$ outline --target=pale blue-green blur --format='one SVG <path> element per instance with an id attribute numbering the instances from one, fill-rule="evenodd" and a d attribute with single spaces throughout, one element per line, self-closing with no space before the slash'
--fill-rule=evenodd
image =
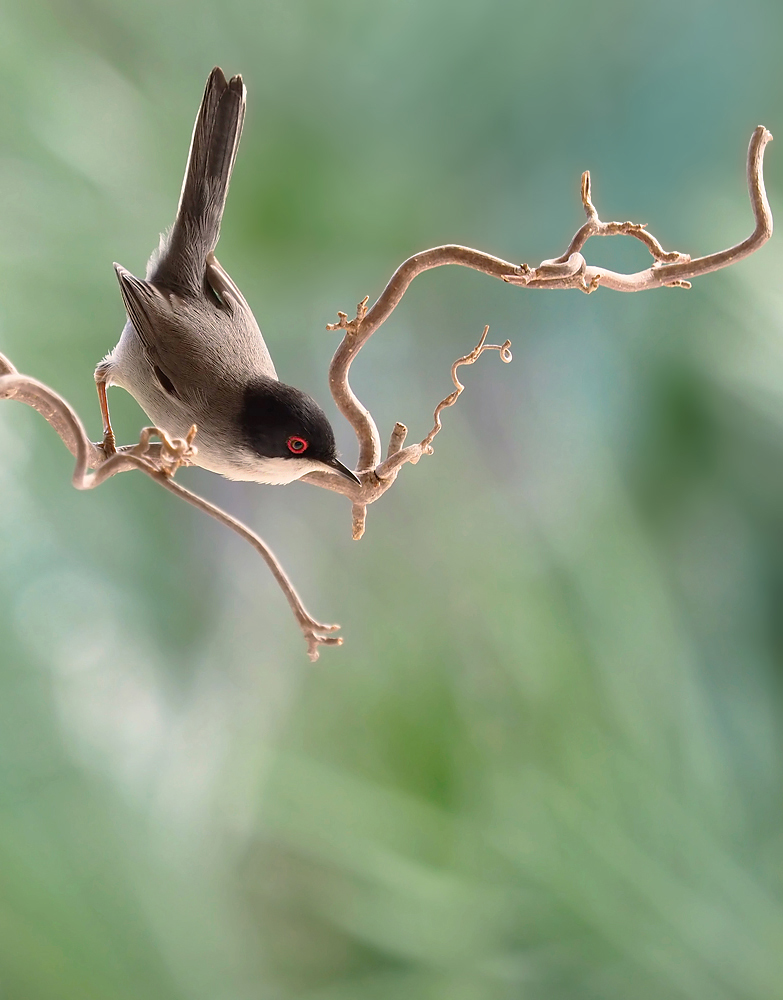
<path id="1" fill-rule="evenodd" d="M 291 614 L 260 560 L 232 536 L 139 475 L 121 475 L 88 495 L 70 489 L 71 458 L 38 414 L 13 402 L 0 404 L 0 998 L 20 1000 L 780 1000 L 783 989 L 783 253 L 775 238 L 755 257 L 682 290 L 630 295 L 526 292 L 457 267 L 424 274 L 355 365 L 355 386 L 387 435 L 397 419 L 422 438 L 436 402 L 450 391 L 449 367 L 490 323 L 493 341 L 513 340 L 512 366 L 489 354 L 463 373 L 467 391 L 445 418 L 433 457 L 403 471 L 392 491 L 370 510 L 366 538 L 352 543 L 347 500 L 304 485 L 259 488 L 188 469 L 180 478 L 246 520 L 272 543 L 316 617 L 342 623 L 345 645 L 311 666 Z M 578 177 L 589 167 L 601 216 L 647 222 L 666 247 L 701 255 L 743 239 L 753 228 L 744 177 L 747 140 L 760 122 L 783 140 L 783 8 L 777 1 L 628 3 L 302 0 L 0 0 L 0 347 L 20 369 L 57 387 L 100 435 L 92 368 L 115 343 L 124 318 L 111 261 L 141 273 L 159 232 L 172 222 L 195 111 L 211 66 L 246 77 L 249 110 L 218 254 L 254 308 L 282 378 L 312 392 L 334 417 L 344 461 L 354 463 L 356 443 L 329 401 L 325 368 L 339 337 L 324 325 L 380 289 L 405 256 L 452 241 L 532 264 L 560 253 L 582 220 Z M 619 240 L 588 245 L 591 262 L 631 270 L 648 266 L 642 245 Z M 111 392 L 117 437 L 132 442 L 146 419 L 127 395 Z M 782 214 L 783 148 L 767 149 L 770 201 Z"/>

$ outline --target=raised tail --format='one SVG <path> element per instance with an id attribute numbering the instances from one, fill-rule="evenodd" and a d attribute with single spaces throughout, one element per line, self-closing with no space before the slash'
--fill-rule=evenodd
<path id="1" fill-rule="evenodd" d="M 227 82 L 222 70 L 216 66 L 209 76 L 193 132 L 188 161 L 175 222 L 169 233 L 162 238 L 160 248 L 150 261 L 147 277 L 157 283 L 183 291 L 197 292 L 203 288 L 206 256 L 216 247 L 231 175 L 236 157 L 245 114 L 246 92 L 241 76 L 236 76 Z"/>

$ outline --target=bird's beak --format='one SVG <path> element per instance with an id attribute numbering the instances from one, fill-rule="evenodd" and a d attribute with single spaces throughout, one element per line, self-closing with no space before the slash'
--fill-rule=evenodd
<path id="1" fill-rule="evenodd" d="M 324 463 L 328 468 L 358 485 L 362 485 L 360 479 L 347 467 L 335 458 L 328 462 Z"/>

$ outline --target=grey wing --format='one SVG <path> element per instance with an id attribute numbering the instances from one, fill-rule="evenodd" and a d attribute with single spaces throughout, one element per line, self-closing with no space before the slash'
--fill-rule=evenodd
<path id="1" fill-rule="evenodd" d="M 238 288 L 211 254 L 205 276 L 215 295 L 215 302 L 206 296 L 201 300 L 184 297 L 160 289 L 151 282 L 137 277 L 118 264 L 114 264 L 126 310 L 143 352 L 158 381 L 167 393 L 185 400 L 203 399 L 214 390 L 216 382 L 243 385 L 257 375 L 276 379 L 276 372 L 252 312 Z"/>
<path id="2" fill-rule="evenodd" d="M 122 297 L 127 313 L 142 346 L 144 354 L 163 388 L 172 395 L 179 395 L 175 382 L 159 347 L 161 335 L 166 336 L 166 311 L 170 312 L 170 307 L 161 292 L 148 282 L 135 276 L 121 265 L 114 263 Z"/>
<path id="3" fill-rule="evenodd" d="M 232 320 L 226 327 L 226 333 L 236 338 L 231 348 L 239 356 L 245 358 L 246 369 L 273 379 L 277 380 L 277 374 L 270 355 L 251 309 L 238 287 L 215 257 L 213 252 L 206 257 L 205 279 L 218 301 L 220 309 Z"/>

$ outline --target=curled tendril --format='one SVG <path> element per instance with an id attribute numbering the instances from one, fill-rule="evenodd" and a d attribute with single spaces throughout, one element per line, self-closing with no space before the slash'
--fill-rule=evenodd
<path id="1" fill-rule="evenodd" d="M 513 358 L 510 340 L 506 340 L 503 345 L 485 344 L 489 329 L 487 324 L 478 343 L 471 352 L 455 361 L 451 369 L 451 377 L 456 389 L 439 403 L 434 412 L 434 421 L 433 428 L 421 443 L 422 451 L 429 455 L 433 453 L 432 442 L 434 438 L 442 428 L 440 416 L 441 412 L 448 407 L 453 406 L 465 388 L 457 375 L 457 371 L 461 366 L 474 364 L 484 352 L 490 350 L 497 350 L 503 363 L 510 363 Z"/>

